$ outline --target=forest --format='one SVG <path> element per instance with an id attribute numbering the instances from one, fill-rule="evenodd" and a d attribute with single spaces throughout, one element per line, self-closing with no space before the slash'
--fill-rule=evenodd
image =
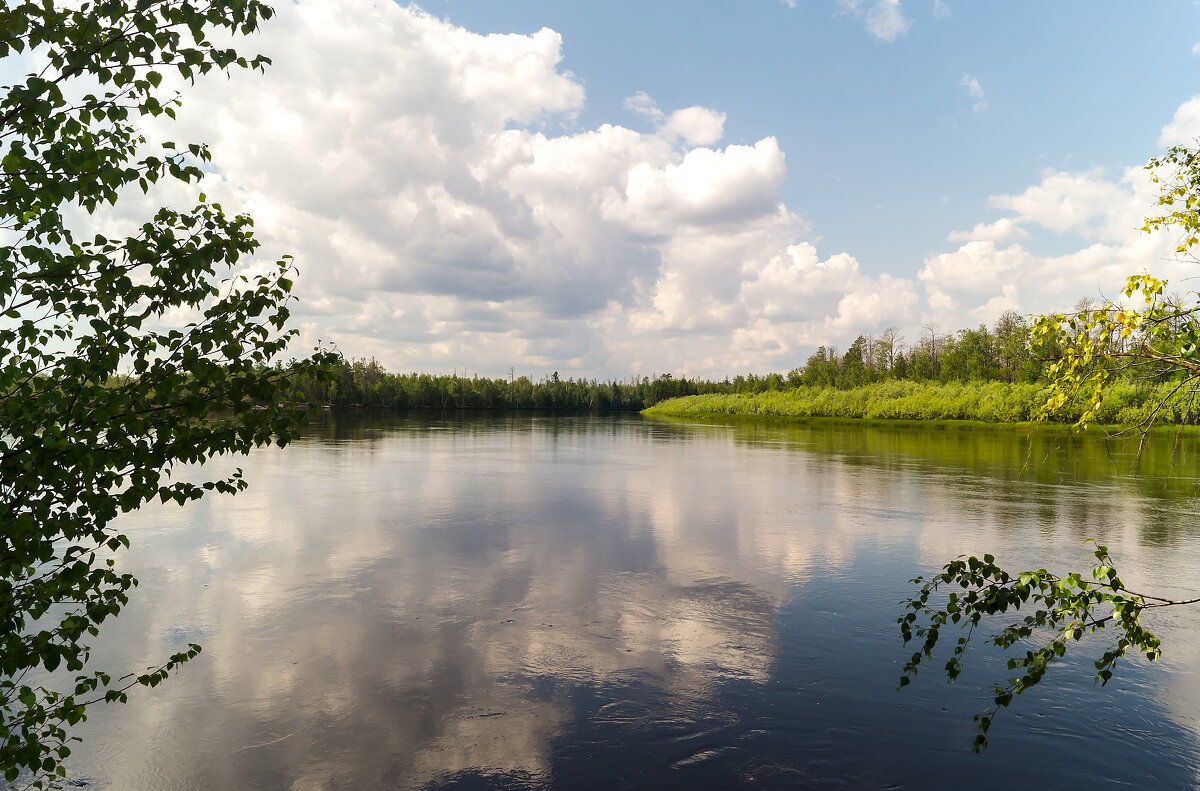
<path id="1" fill-rule="evenodd" d="M 1051 366 L 1063 356 L 1055 338 L 1036 344 L 1027 318 L 1008 310 L 992 324 L 943 333 L 933 324 L 924 325 L 919 340 L 909 343 L 896 328 L 861 335 L 843 352 L 832 346 L 821 346 L 802 364 L 784 373 L 742 374 L 716 381 L 662 374 L 614 380 L 563 377 L 556 371 L 537 380 L 526 375 L 492 378 L 475 374 L 390 373 L 375 359 L 340 358 L 329 381 L 293 376 L 289 396 L 299 402 L 340 407 L 629 412 L 689 416 L 716 414 L 914 420 L 969 420 L 993 423 L 1029 421 L 1040 417 L 1057 422 L 1076 422 L 1084 413 L 1087 403 L 1070 401 L 1047 414 Z M 1126 367 L 1107 388 L 1103 402 L 1088 420 L 1106 424 L 1138 425 L 1150 420 L 1177 425 L 1192 422 L 1193 397 L 1189 390 L 1176 390 L 1178 371 Z M 1105 342 L 1108 352 L 1118 356 L 1135 340 L 1117 333 Z M 1084 300 L 1071 315 L 1083 320 L 1100 310 Z"/>
<path id="2" fill-rule="evenodd" d="M 671 398 L 704 395 L 751 395 L 789 391 L 801 387 L 848 390 L 879 382 L 902 381 L 924 384 L 983 382 L 1033 384 L 1043 377 L 1043 366 L 1030 349 L 1030 328 L 1025 317 L 1008 310 L 992 325 L 941 333 L 935 325 L 927 325 L 917 343 L 907 343 L 896 328 L 861 335 L 842 353 L 835 347 L 820 346 L 804 363 L 784 373 L 743 374 L 717 381 L 676 377 L 669 373 L 607 381 L 566 377 L 554 372 L 537 379 L 525 375 L 494 378 L 457 372 L 449 375 L 388 372 L 377 360 L 344 358 L 338 363 L 335 381 L 326 384 L 304 376 L 293 380 L 291 396 L 308 403 L 345 407 L 470 409 L 531 409 L 606 412 L 643 410 Z"/>

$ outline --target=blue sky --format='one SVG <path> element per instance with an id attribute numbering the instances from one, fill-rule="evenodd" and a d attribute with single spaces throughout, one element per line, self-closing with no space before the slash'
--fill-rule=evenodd
<path id="1" fill-rule="evenodd" d="M 1124 275 L 1144 268 L 1173 277 L 1190 274 L 1186 266 L 1164 260 L 1170 243 L 1134 231 L 1155 197 L 1139 166 L 1164 146 L 1200 135 L 1200 7 L 1193 3 L 1041 2 L 971 3 L 949 0 L 748 0 L 737 3 L 574 3 L 429 0 L 420 8 L 381 0 L 301 0 L 285 6 L 252 45 L 276 60 L 266 75 L 238 75 L 184 88 L 182 127 L 155 133 L 211 141 L 216 169 L 206 189 L 255 214 L 267 251 L 297 255 L 304 338 L 332 338 L 351 356 L 375 356 L 394 370 L 549 373 L 609 377 L 658 372 L 710 376 L 794 368 L 820 344 L 846 345 L 858 335 L 896 326 L 913 342 L 929 321 L 946 331 L 992 321 L 1004 308 L 1026 313 L 1071 307 L 1080 296 L 1114 293 Z"/>
<path id="2" fill-rule="evenodd" d="M 1190 51 L 1200 38 L 1200 7 L 1190 2 L 944 2 L 938 19 L 932 0 L 902 4 L 909 27 L 891 41 L 869 34 L 864 21 L 836 2 L 797 1 L 795 9 L 775 0 L 718 3 L 656 2 L 565 3 L 438 0 L 425 9 L 476 31 L 529 33 L 545 25 L 564 34 L 564 68 L 574 71 L 586 85 L 589 100 L 579 119 L 581 126 L 630 121 L 621 108 L 625 97 L 643 90 L 666 108 L 701 104 L 727 113 L 726 140 L 748 143 L 773 134 L 787 154 L 789 175 L 780 192 L 786 203 L 807 218 L 828 250 L 853 250 L 866 270 L 884 271 L 897 260 L 917 260 L 942 248 L 948 228 L 972 225 L 987 213 L 988 195 L 1023 191 L 1045 169 L 1122 168 L 1153 156 L 1159 131 L 1181 103 L 1200 90 L 1200 58 Z M 979 81 L 988 109 L 975 112 L 964 75 Z"/>

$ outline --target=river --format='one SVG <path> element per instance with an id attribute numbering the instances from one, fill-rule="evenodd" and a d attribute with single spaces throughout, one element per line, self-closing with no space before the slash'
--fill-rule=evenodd
<path id="1" fill-rule="evenodd" d="M 912 579 L 961 554 L 990 552 L 1006 567 L 1086 568 L 1090 536 L 1108 545 L 1127 584 L 1171 595 L 1196 595 L 1200 584 L 1200 438 L 1155 436 L 1133 474 L 1133 447 L 1058 433 L 784 422 L 672 422 L 636 417 L 408 415 L 323 414 L 295 445 L 209 463 L 214 475 L 241 465 L 252 487 L 241 495 L 145 509 L 122 522 L 134 546 L 120 561 L 142 580 L 128 609 L 103 632 L 92 655 L 96 668 L 141 669 L 196 641 L 205 651 L 164 685 L 93 713 L 68 765 L 72 782 L 121 791 L 180 789 L 635 789 L 800 788 L 905 789 L 1051 787 L 1193 788 L 1200 782 L 1200 609 L 1162 611 L 1146 621 L 1165 641 L 1162 661 L 1126 660 L 1106 689 L 1093 685 L 1091 662 L 1107 643 L 1077 646 L 1036 688 L 998 717 L 983 755 L 971 754 L 972 715 L 988 705 L 990 684 L 1007 673 L 982 646 L 953 686 L 932 667 L 902 692 L 896 686 L 905 656 L 895 624 Z"/>

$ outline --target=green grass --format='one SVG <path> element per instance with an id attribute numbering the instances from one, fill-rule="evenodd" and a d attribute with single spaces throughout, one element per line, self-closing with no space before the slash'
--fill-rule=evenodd
<path id="1" fill-rule="evenodd" d="M 1049 392 L 1040 384 L 976 383 L 919 383 L 908 381 L 888 381 L 846 390 L 806 387 L 748 395 L 700 395 L 666 400 L 644 411 L 648 415 L 696 417 L 701 416 L 770 416 L 796 418 L 835 418 L 898 421 L 975 421 L 992 424 L 1028 422 L 1037 416 Z M 1156 421 L 1162 425 L 1190 423 L 1191 395 L 1167 397 L 1173 387 L 1169 384 L 1151 385 L 1123 382 L 1109 388 L 1095 423 L 1114 425 L 1136 425 L 1147 419 L 1160 404 L 1164 404 Z M 1075 422 L 1081 410 L 1075 405 L 1070 405 L 1054 418 L 1056 422 Z"/>

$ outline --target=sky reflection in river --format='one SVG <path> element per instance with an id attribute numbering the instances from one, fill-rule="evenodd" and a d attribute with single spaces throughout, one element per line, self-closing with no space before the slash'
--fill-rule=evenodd
<path id="1" fill-rule="evenodd" d="M 136 546 L 127 561 L 143 580 L 131 608 L 106 631 L 95 653 L 99 667 L 146 666 L 190 640 L 204 644 L 204 654 L 163 687 L 93 715 L 73 769 L 97 787 L 119 789 L 227 789 L 809 787 L 906 788 L 1001 787 L 1027 781 L 1192 785 L 1199 763 L 1194 613 L 1161 618 L 1167 659 L 1149 670 L 1134 660 L 1106 691 L 1092 688 L 1086 655 L 1055 670 L 1063 684 L 1037 690 L 998 723 L 987 755 L 970 755 L 971 715 L 986 703 L 986 683 L 1003 672 L 982 649 L 961 683 L 949 688 L 930 671 L 914 689 L 894 692 L 902 655 L 894 624 L 908 580 L 963 552 L 990 551 L 1010 565 L 1086 563 L 1084 537 L 1095 536 L 1111 546 L 1128 581 L 1178 593 L 1195 592 L 1200 559 L 1193 485 L 1195 439 L 1174 452 L 1155 444 L 1139 478 L 1115 474 L 1108 454 L 1061 438 L 985 432 L 748 423 L 731 426 L 584 418 L 459 419 L 416 415 L 378 419 L 331 417 L 295 446 L 239 460 L 253 486 L 242 495 L 138 513 L 125 524 Z M 1110 736 L 1086 737 L 1076 721 L 1111 723 Z"/>

